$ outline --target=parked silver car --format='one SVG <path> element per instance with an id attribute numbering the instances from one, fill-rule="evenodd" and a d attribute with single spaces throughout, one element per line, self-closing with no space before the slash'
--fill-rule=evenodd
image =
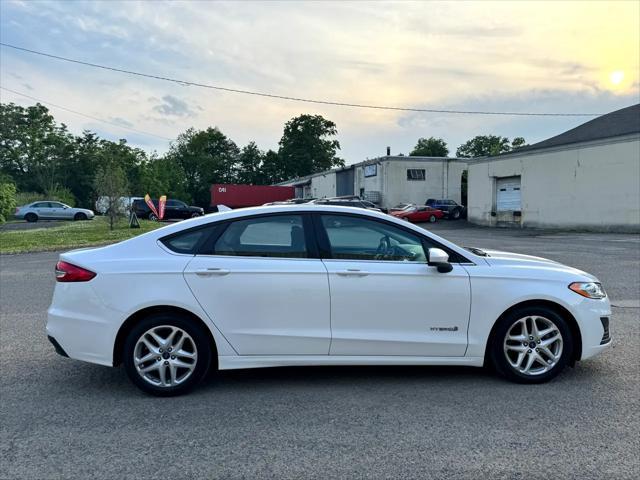
<path id="1" fill-rule="evenodd" d="M 52 219 L 61 220 L 86 220 L 93 219 L 95 215 L 92 210 L 80 208 L 74 208 L 60 202 L 54 201 L 37 201 L 30 204 L 16 208 L 15 217 L 19 219 L 23 219 L 29 222 L 35 222 L 39 220 L 48 220 Z"/>

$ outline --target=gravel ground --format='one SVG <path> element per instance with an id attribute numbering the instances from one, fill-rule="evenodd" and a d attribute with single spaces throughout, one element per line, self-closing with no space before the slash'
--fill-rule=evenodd
<path id="1" fill-rule="evenodd" d="M 428 226 L 437 233 L 465 245 L 501 249 L 549 257 L 594 273 L 603 281 L 615 306 L 612 324 L 614 346 L 600 356 L 568 369 L 552 383 L 535 386 L 510 385 L 482 369 L 429 367 L 286 368 L 225 372 L 215 375 L 189 396 L 166 399 L 147 397 L 129 383 L 123 370 L 97 366 L 58 357 L 44 336 L 44 323 L 54 284 L 52 270 L 56 253 L 3 256 L 0 260 L 0 386 L 0 478 L 172 478 L 370 478 L 638 478 L 640 445 L 639 334 L 640 294 L 640 238 L 635 235 L 552 233 L 469 228 L 462 222 L 443 222 Z"/>

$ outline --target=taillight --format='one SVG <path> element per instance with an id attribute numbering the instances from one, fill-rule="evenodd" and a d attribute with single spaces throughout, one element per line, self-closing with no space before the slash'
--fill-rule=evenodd
<path id="1" fill-rule="evenodd" d="M 85 282 L 93 279 L 96 275 L 96 273 L 69 263 L 64 261 L 58 261 L 55 268 L 56 281 L 61 282 Z"/>
<path id="2" fill-rule="evenodd" d="M 19 206 L 18 208 L 17 206 L 15 209 L 15 214 L 18 214 L 20 210 Z"/>

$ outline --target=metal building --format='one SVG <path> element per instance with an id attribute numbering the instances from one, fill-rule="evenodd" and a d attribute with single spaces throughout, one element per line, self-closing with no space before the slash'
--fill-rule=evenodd
<path id="1" fill-rule="evenodd" d="M 468 218 L 470 222 L 483 225 L 615 231 L 640 231 L 640 103 L 602 116 L 554 137 L 509 153 L 480 159 L 469 160 L 468 177 Z"/>
<path id="2" fill-rule="evenodd" d="M 462 197 L 462 175 L 467 166 L 466 159 L 439 157 L 392 156 L 388 155 L 344 167 L 323 172 L 301 178 L 286 181 L 279 184 L 294 186 L 297 198 L 317 198 L 352 195 L 368 200 L 386 209 L 400 203 L 409 203 L 424 204 L 428 198 L 439 198 L 452 199 L 460 204 Z"/>

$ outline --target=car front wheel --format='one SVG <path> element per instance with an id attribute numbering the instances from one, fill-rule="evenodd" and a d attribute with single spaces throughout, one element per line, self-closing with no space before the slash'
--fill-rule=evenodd
<path id="1" fill-rule="evenodd" d="M 457 209 L 453 211 L 451 215 L 453 220 L 457 220 L 460 219 L 461 215 L 461 213 L 459 209 Z"/>
<path id="2" fill-rule="evenodd" d="M 491 360 L 497 372 L 509 380 L 520 383 L 542 383 L 550 380 L 558 375 L 568 363 L 573 353 L 573 341 L 570 330 L 564 318 L 553 310 L 543 306 L 537 307 L 533 306 L 514 310 L 499 320 L 493 335 L 490 350 Z"/>
<path id="3" fill-rule="evenodd" d="M 153 213 L 151 213 L 148 215 L 148 219 L 152 221 L 158 221 L 158 217 Z"/>
<path id="4" fill-rule="evenodd" d="M 87 220 L 87 215 L 81 212 L 75 214 L 74 219 L 76 221 L 83 221 Z"/>
<path id="5" fill-rule="evenodd" d="M 132 382 L 145 392 L 158 396 L 171 396 L 183 394 L 190 390 L 204 377 L 210 366 L 212 355 L 212 349 L 205 331 L 190 318 L 177 315 L 157 314 L 145 318 L 134 327 L 126 338 L 123 350 L 125 369 Z"/>
<path id="6" fill-rule="evenodd" d="M 201 216 L 201 214 L 196 212 L 194 212 L 191 214 L 191 218 L 196 218 L 200 216 Z"/>
<path id="7" fill-rule="evenodd" d="M 435 215 L 431 215 L 429 218 L 429 222 L 431 223 L 435 223 L 437 219 Z"/>

